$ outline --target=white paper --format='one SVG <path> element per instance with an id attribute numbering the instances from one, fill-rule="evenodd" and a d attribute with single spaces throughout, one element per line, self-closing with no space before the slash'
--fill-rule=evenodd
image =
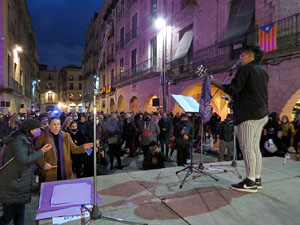
<path id="1" fill-rule="evenodd" d="M 59 217 L 54 217 L 52 218 L 52 222 L 54 225 L 63 224 L 71 221 L 78 220 L 84 217 L 85 218 L 89 217 L 90 215 L 88 211 L 85 211 L 84 213 L 76 215 L 71 216 Z M 94 206 L 91 205 L 86 206 L 86 207 L 90 209 Z"/>

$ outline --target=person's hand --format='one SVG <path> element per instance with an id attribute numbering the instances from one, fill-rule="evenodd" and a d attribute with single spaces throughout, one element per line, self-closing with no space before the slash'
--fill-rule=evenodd
<path id="1" fill-rule="evenodd" d="M 159 153 L 160 152 L 159 148 L 156 148 L 154 152 L 155 153 Z"/>
<path id="2" fill-rule="evenodd" d="M 99 153 L 104 159 L 104 151 L 100 151 Z"/>
<path id="3" fill-rule="evenodd" d="M 87 143 L 83 145 L 84 147 L 84 149 L 88 149 L 93 147 L 93 143 Z"/>
<path id="4" fill-rule="evenodd" d="M 96 141 L 96 146 L 99 147 L 100 146 L 100 142 L 98 138 Z"/>
<path id="5" fill-rule="evenodd" d="M 184 135 L 184 129 L 182 129 L 180 133 L 183 135 Z"/>
<path id="6" fill-rule="evenodd" d="M 166 128 L 163 128 L 163 131 L 166 131 Z"/>
<path id="7" fill-rule="evenodd" d="M 47 152 L 51 149 L 52 145 L 51 144 L 47 144 L 45 145 L 40 149 L 44 152 L 43 153 Z"/>
<path id="8" fill-rule="evenodd" d="M 184 134 L 183 138 L 186 140 L 188 140 L 188 135 Z"/>
<path id="9" fill-rule="evenodd" d="M 45 170 L 54 169 L 52 168 L 56 168 L 59 166 L 54 166 L 48 163 L 45 163 L 44 168 Z"/>

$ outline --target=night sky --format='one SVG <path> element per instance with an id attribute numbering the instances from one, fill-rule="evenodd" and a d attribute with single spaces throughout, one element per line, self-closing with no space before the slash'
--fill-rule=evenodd
<path id="1" fill-rule="evenodd" d="M 91 20 L 93 17 L 95 12 L 98 12 L 105 0 L 28 0 L 28 6 L 32 22 L 37 38 L 40 57 L 39 63 L 48 65 L 48 68 L 52 68 L 55 66 L 57 70 L 66 65 L 73 64 L 81 66 L 81 55 L 84 49 L 85 33 Z"/>

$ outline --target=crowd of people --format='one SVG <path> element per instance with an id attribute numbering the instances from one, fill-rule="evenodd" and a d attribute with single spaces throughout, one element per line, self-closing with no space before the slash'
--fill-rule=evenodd
<path id="1" fill-rule="evenodd" d="M 4 213 L 0 220 L 1 224 L 12 219 L 19 220 L 24 220 L 24 208 L 26 203 L 30 202 L 30 190 L 33 177 L 32 169 L 34 166 L 36 174 L 40 175 L 40 180 L 45 182 L 85 177 L 93 176 L 93 150 L 94 136 L 93 129 L 94 123 L 93 114 L 77 113 L 62 113 L 56 116 L 52 112 L 46 113 L 37 113 L 14 115 L 0 113 L 0 139 L 1 143 L 0 158 L 0 180 L 6 180 L 0 184 L 0 201 L 3 205 Z M 228 114 L 223 122 L 218 114 L 213 113 L 211 119 L 205 125 L 202 133 L 201 118 L 195 114 L 184 113 L 180 114 L 153 112 L 155 113 L 120 113 L 114 112 L 108 115 L 99 112 L 96 117 L 97 174 L 107 174 L 109 170 L 123 170 L 121 157 L 124 153 L 124 149 L 128 149 L 128 157 L 135 157 L 139 154 L 143 155 L 142 169 L 146 170 L 164 168 L 166 161 L 170 161 L 173 151 L 177 150 L 177 166 L 184 166 L 190 157 L 191 149 L 196 150 L 202 145 L 204 152 L 212 150 L 215 144 L 219 141 L 219 161 L 224 160 L 226 151 L 226 160 L 232 160 L 233 154 L 234 127 L 232 115 Z M 261 135 L 261 151 L 263 156 L 284 156 L 286 152 L 294 150 L 298 157 L 300 138 L 300 112 L 291 123 L 286 116 L 282 116 L 280 121 L 277 113 L 271 113 Z M 118 164 L 114 168 L 115 158 Z"/>

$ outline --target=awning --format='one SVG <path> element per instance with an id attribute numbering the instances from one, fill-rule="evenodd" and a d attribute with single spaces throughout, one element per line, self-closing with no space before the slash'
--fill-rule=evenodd
<path id="1" fill-rule="evenodd" d="M 194 112 L 198 113 L 199 111 L 199 103 L 192 97 L 180 95 L 175 95 L 173 94 L 171 95 L 179 105 L 184 111 L 185 112 Z"/>
<path id="2" fill-rule="evenodd" d="M 219 46 L 226 46 L 244 42 L 245 39 L 245 35 L 249 28 L 255 11 L 255 1 L 253 0 L 236 0 L 234 1 L 233 1 L 231 6 L 229 18 L 225 35 L 222 41 L 220 43 L 219 41 Z"/>
<path id="3" fill-rule="evenodd" d="M 189 49 L 193 39 L 193 30 L 190 30 L 185 32 L 178 45 L 175 55 L 172 60 L 173 61 L 177 59 L 179 59 L 185 56 L 187 53 Z"/>

